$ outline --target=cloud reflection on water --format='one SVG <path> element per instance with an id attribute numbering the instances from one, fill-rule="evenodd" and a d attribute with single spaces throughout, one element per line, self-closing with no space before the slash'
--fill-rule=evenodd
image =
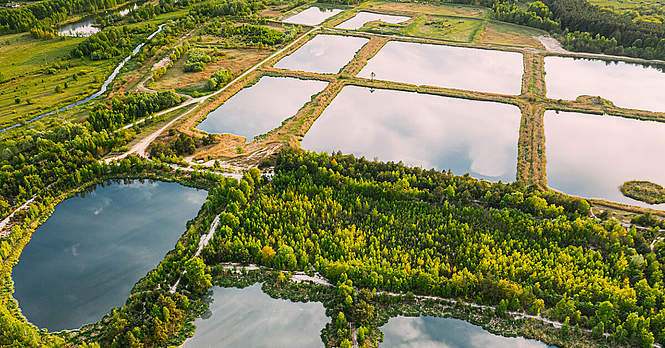
<path id="1" fill-rule="evenodd" d="M 375 157 L 384 161 L 401 161 L 410 165 L 446 170 L 450 168 L 455 174 L 464 174 L 468 172 L 475 177 L 507 182 L 515 180 L 517 160 L 517 146 L 521 116 L 518 108 L 511 105 L 476 101 L 388 90 L 376 90 L 372 93 L 365 87 L 346 86 L 317 120 L 305 136 L 301 144 L 307 150 L 332 153 L 338 150 L 371 159 Z"/>
<path id="2" fill-rule="evenodd" d="M 547 179 L 549 186 L 565 193 L 591 198 L 601 198 L 611 201 L 665 210 L 665 204 L 649 205 L 626 197 L 621 194 L 619 186 L 628 180 L 647 180 L 665 187 L 665 162 L 660 159 L 665 145 L 665 124 L 652 121 L 642 121 L 617 117 L 565 112 L 546 111 L 544 122 L 546 141 Z"/>

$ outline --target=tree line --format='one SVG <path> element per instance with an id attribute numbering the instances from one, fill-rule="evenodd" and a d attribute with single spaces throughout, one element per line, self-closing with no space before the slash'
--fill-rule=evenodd
<path id="1" fill-rule="evenodd" d="M 42 26 L 51 26 L 60 22 L 74 15 L 89 14 L 102 10 L 111 8 L 117 6 L 116 0 L 48 0 L 31 3 L 17 8 L 9 8 L 0 10 L 0 33 L 17 32 L 22 32 L 30 29 L 38 23 Z"/>
<path id="2" fill-rule="evenodd" d="M 146 117 L 158 111 L 164 110 L 180 104 L 185 98 L 170 90 L 165 92 L 131 94 L 123 98 L 115 97 L 106 103 L 95 106 L 88 117 L 87 122 L 94 131 L 113 130 L 134 121 Z"/>

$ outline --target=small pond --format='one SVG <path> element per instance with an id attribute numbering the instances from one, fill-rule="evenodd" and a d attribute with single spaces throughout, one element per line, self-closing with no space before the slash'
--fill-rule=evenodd
<path id="1" fill-rule="evenodd" d="M 473 177 L 506 182 L 514 181 L 516 176 L 517 150 L 521 116 L 519 108 L 511 105 L 476 101 L 390 90 L 372 90 L 364 87 L 346 86 L 317 120 L 300 143 L 303 148 L 311 151 L 332 153 L 338 150 L 371 159 L 376 158 L 383 161 L 399 161 L 426 169 L 450 170 L 459 175 L 469 172 Z"/>
<path id="2" fill-rule="evenodd" d="M 100 31 L 101 29 L 97 24 L 96 20 L 97 16 L 89 16 L 81 20 L 70 24 L 68 24 L 63 26 L 58 29 L 58 34 L 63 36 L 74 37 L 88 37 Z M 110 12 L 111 13 L 117 13 L 123 18 L 134 10 L 138 8 L 137 4 L 122 6 L 120 9 Z M 108 11 L 107 14 L 102 15 L 108 15 Z"/>
<path id="3" fill-rule="evenodd" d="M 380 14 L 368 12 L 360 12 L 352 18 L 336 26 L 336 28 L 341 29 L 356 30 L 362 28 L 366 23 L 374 21 L 381 21 L 385 23 L 394 24 L 404 22 L 410 19 L 410 17 L 402 16 L 396 16 L 392 15 Z"/>
<path id="4" fill-rule="evenodd" d="M 665 146 L 665 123 L 650 121 L 642 121 L 618 117 L 566 112 L 546 111 L 544 121 L 546 144 L 547 178 L 548 186 L 565 193 L 588 198 L 598 198 L 610 201 L 658 209 L 665 209 L 665 204 L 651 205 L 623 196 L 619 189 L 624 182 L 634 180 L 646 180 L 665 187 L 665 161 L 661 161 Z"/>
<path id="5" fill-rule="evenodd" d="M 516 95 L 521 93 L 523 66 L 523 57 L 520 53 L 440 45 L 414 43 L 395 41 L 390 41 L 375 55 L 359 73 L 359 77 L 370 78 L 374 72 L 374 79 L 392 81 L 420 85 L 426 85 L 485 92 Z"/>
<path id="6" fill-rule="evenodd" d="M 196 126 L 197 129 L 210 133 L 229 133 L 245 137 L 247 142 L 252 141 L 256 135 L 264 134 L 273 129 L 279 127 L 284 120 L 296 114 L 299 109 L 311 99 L 313 95 L 318 93 L 324 89 L 327 83 L 319 81 L 272 77 L 264 76 L 254 85 L 241 90 L 219 107 L 207 115 L 206 119 Z"/>
<path id="7" fill-rule="evenodd" d="M 354 56 L 357 51 L 370 40 L 364 38 L 335 35 L 318 35 L 293 53 L 277 62 L 273 67 L 285 69 L 310 72 L 326 74 L 327 73 L 331 74 L 338 73 Z"/>
<path id="8" fill-rule="evenodd" d="M 66 200 L 57 206 L 52 216 L 34 232 L 32 238 L 23 251 L 12 275 L 15 285 L 15 297 L 28 320 L 39 327 L 51 330 L 73 329 L 97 321 L 114 307 L 124 305 L 134 284 L 156 266 L 184 232 L 186 222 L 195 216 L 206 198 L 208 192 L 183 186 L 175 183 L 140 181 L 97 185 L 92 192 Z"/>
<path id="9" fill-rule="evenodd" d="M 384 342 L 378 345 L 382 348 L 404 347 L 415 348 L 533 348 L 545 348 L 552 347 L 538 341 L 519 337 L 505 337 L 493 334 L 480 327 L 458 319 L 425 316 L 417 317 L 400 317 L 391 318 L 385 325 L 380 328 L 384 335 Z"/>
<path id="10" fill-rule="evenodd" d="M 96 24 L 96 20 L 93 18 L 89 18 L 84 20 L 73 23 L 63 26 L 58 29 L 58 34 L 63 36 L 74 37 L 87 37 L 92 35 L 102 30 Z"/>
<path id="11" fill-rule="evenodd" d="M 327 8 L 314 6 L 307 9 L 287 18 L 283 20 L 283 22 L 295 24 L 308 25 L 317 25 L 321 23 L 327 19 L 343 11 L 342 9 Z"/>
<path id="12" fill-rule="evenodd" d="M 665 83 L 665 73 L 653 67 L 623 62 L 613 62 L 590 59 L 580 59 L 550 56 L 545 58 L 545 63 L 547 94 L 547 98 L 573 100 L 582 95 L 598 96 L 611 101 L 617 106 L 627 108 L 665 112 L 665 97 L 663 90 Z"/>
<path id="13" fill-rule="evenodd" d="M 185 348 L 240 347 L 285 347 L 296 348 L 325 347 L 320 337 L 321 331 L 330 320 L 326 316 L 324 306 L 319 302 L 300 303 L 282 299 L 275 299 L 262 292 L 260 284 L 256 284 L 244 289 L 215 287 L 207 318 L 199 318 L 194 322 L 196 329 L 193 337 L 187 340 L 183 346 Z"/>

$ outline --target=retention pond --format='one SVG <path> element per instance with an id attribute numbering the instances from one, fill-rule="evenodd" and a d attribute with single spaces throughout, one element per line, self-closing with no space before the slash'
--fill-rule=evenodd
<path id="1" fill-rule="evenodd" d="M 326 74 L 331 74 L 338 73 L 354 56 L 357 51 L 370 40 L 364 38 L 335 35 L 318 35 L 305 44 L 292 54 L 282 59 L 273 66 L 276 68 L 285 69 Z"/>
<path id="2" fill-rule="evenodd" d="M 460 47 L 394 41 L 390 41 L 375 55 L 359 73 L 360 77 L 422 85 L 426 85 L 484 92 L 515 95 L 520 94 L 523 69 L 523 59 L 520 53 Z"/>
<path id="3" fill-rule="evenodd" d="M 546 111 L 544 121 L 546 142 L 547 182 L 550 187 L 568 194 L 591 198 L 596 198 L 633 205 L 658 209 L 665 209 L 665 204 L 651 205 L 623 196 L 619 188 L 625 181 L 640 180 L 649 181 L 665 187 L 665 163 L 661 158 L 665 144 L 665 123 L 579 113 Z"/>
<path id="4" fill-rule="evenodd" d="M 515 181 L 517 162 L 517 148 L 521 115 L 518 107 L 511 105 L 452 98 L 407 92 L 387 90 L 373 90 L 363 87 L 349 86 L 344 88 L 317 120 L 302 140 L 301 146 L 307 150 L 332 153 L 338 150 L 371 159 L 376 158 L 383 161 L 399 161 L 428 169 L 452 170 L 457 175 L 469 173 L 474 177 L 506 182 Z"/>
<path id="5" fill-rule="evenodd" d="M 219 107 L 207 115 L 206 119 L 196 126 L 197 129 L 210 133 L 229 133 L 245 137 L 248 142 L 258 135 L 263 134 L 281 125 L 284 120 L 296 114 L 299 109 L 311 99 L 313 95 L 323 90 L 328 83 L 319 81 L 272 77 L 264 76 L 256 84 L 240 91 Z"/>
<path id="6" fill-rule="evenodd" d="M 318 7 L 314 6 L 309 8 L 283 20 L 283 22 L 288 23 L 306 25 L 317 25 L 321 23 L 327 19 L 343 11 L 342 9 L 334 9 L 330 8 Z"/>
<path id="7" fill-rule="evenodd" d="M 546 57 L 545 62 L 547 97 L 553 99 L 561 99 L 574 100 L 580 95 L 598 96 L 611 101 L 617 106 L 626 108 L 665 112 L 665 98 L 663 94 L 663 86 L 665 86 L 665 73 L 657 68 L 637 64 L 622 62 L 614 62 L 590 59 L 579 59 L 563 57 Z"/>

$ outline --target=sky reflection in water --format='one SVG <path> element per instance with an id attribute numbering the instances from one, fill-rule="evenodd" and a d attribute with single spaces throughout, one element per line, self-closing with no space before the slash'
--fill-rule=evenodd
<path id="1" fill-rule="evenodd" d="M 605 99 L 612 101 L 617 106 L 628 108 L 665 112 L 665 73 L 654 68 L 641 65 L 623 62 L 608 62 L 600 60 L 576 59 L 565 57 L 545 57 L 547 98 L 575 100 L 580 95 L 600 96 Z"/>
<path id="2" fill-rule="evenodd" d="M 207 196 L 207 191 L 185 187 L 175 183 L 134 181 L 131 185 L 114 183 L 109 186 L 99 187 L 84 197 L 70 198 L 57 206 L 53 215 L 37 229 L 21 256 L 12 276 L 15 283 L 15 296 L 25 316 L 38 327 L 55 330 L 79 328 L 81 325 L 96 322 L 113 307 L 124 304 L 133 285 L 160 262 L 168 250 L 172 249 L 180 235 L 185 231 L 186 221 L 194 217 Z"/>
<path id="3" fill-rule="evenodd" d="M 246 137 L 248 142 L 258 135 L 263 134 L 281 125 L 282 121 L 296 114 L 299 109 L 310 100 L 312 96 L 325 88 L 326 82 L 307 80 L 301 80 L 293 78 L 283 78 L 264 76 L 256 84 L 240 91 L 215 110 L 209 113 L 206 119 L 196 126 L 197 129 L 210 133 L 229 133 Z"/>
<path id="4" fill-rule="evenodd" d="M 338 150 L 371 159 L 376 157 L 383 161 L 401 161 L 410 165 L 446 170 L 450 168 L 456 174 L 464 174 L 468 172 L 474 177 L 506 182 L 515 181 L 517 158 L 517 146 L 520 124 L 520 110 L 515 106 L 497 103 L 483 102 L 389 90 L 375 90 L 372 94 L 367 87 L 346 86 L 313 125 L 300 145 L 307 150 L 332 153 Z"/>
<path id="5" fill-rule="evenodd" d="M 407 21 L 411 17 L 401 16 L 397 16 L 381 14 L 366 12 L 360 12 L 352 18 L 334 27 L 340 29 L 345 29 L 356 30 L 362 28 L 366 23 L 379 20 L 386 23 L 395 24 Z"/>
<path id="6" fill-rule="evenodd" d="M 277 68 L 326 74 L 334 74 L 339 72 L 353 57 L 358 50 L 370 40 L 364 38 L 335 35 L 317 35 L 292 54 L 282 59 L 273 66 Z"/>
<path id="7" fill-rule="evenodd" d="M 665 144 L 665 124 L 651 121 L 642 121 L 617 117 L 567 112 L 546 111 L 544 122 L 546 141 L 547 179 L 549 187 L 563 192 L 588 198 L 600 198 L 616 202 L 660 209 L 665 209 L 665 204 L 649 205 L 623 196 L 618 187 L 627 180 L 647 180 L 665 187 L 665 162 L 661 160 Z"/>
<path id="8" fill-rule="evenodd" d="M 260 284 L 256 284 L 244 289 L 232 288 L 214 287 L 213 301 L 209 308 L 213 315 L 206 319 L 199 318 L 195 321 L 196 329 L 193 337 L 186 341 L 182 348 L 244 347 L 282 347 L 297 348 L 324 347 L 319 333 L 330 320 L 325 314 L 325 309 L 320 302 L 299 303 L 281 299 L 274 299 L 262 292 Z"/>
<path id="9" fill-rule="evenodd" d="M 384 342 L 380 344 L 380 348 L 390 348 L 394 347 L 405 348 L 489 348 L 545 348 L 549 346 L 539 341 L 513 337 L 504 337 L 492 334 L 480 327 L 458 319 L 444 318 L 426 316 L 418 317 L 405 317 L 401 316 L 390 319 L 385 325 L 380 328 L 384 335 Z"/>
<path id="10" fill-rule="evenodd" d="M 518 53 L 449 46 L 394 41 L 390 41 L 375 55 L 359 73 L 360 77 L 370 78 L 372 72 L 376 74 L 375 79 L 392 81 L 420 85 L 427 85 L 494 93 L 517 95 L 521 93 L 521 82 L 523 70 L 523 59 L 522 54 Z"/>
<path id="11" fill-rule="evenodd" d="M 318 7 L 311 7 L 283 20 L 283 22 L 288 23 L 306 25 L 317 25 L 321 23 L 325 20 L 343 11 L 342 9 L 330 9 Z"/>

